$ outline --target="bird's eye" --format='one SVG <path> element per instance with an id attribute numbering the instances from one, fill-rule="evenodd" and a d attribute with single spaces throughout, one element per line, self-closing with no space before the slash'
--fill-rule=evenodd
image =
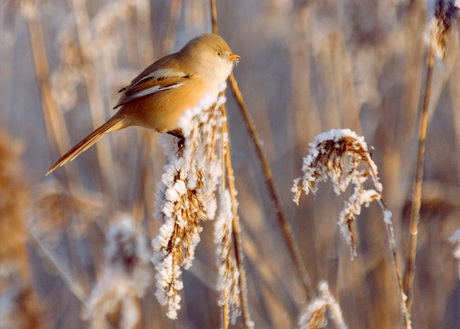
<path id="1" fill-rule="evenodd" d="M 216 53 L 218 56 L 222 56 L 222 52 L 221 51 L 217 51 Z"/>

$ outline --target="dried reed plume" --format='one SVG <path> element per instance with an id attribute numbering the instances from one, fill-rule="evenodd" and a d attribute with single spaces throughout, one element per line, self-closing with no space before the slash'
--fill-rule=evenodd
<path id="1" fill-rule="evenodd" d="M 101 219 L 105 219 L 109 205 L 109 201 L 104 195 L 84 189 L 74 189 L 71 194 L 63 185 L 52 183 L 42 183 L 36 193 L 36 198 L 34 202 L 36 210 L 28 226 L 33 227 L 34 232 L 40 233 L 38 237 L 53 245 L 59 241 L 59 237 L 63 230 L 68 228 L 74 237 L 82 237 L 87 234 L 89 226 Z"/>
<path id="2" fill-rule="evenodd" d="M 74 188 L 70 191 L 65 187 L 59 184 L 49 183 L 42 183 L 35 193 L 34 207 L 35 211 L 28 222 L 29 233 L 31 241 L 41 254 L 54 269 L 65 283 L 74 296 L 82 303 L 86 302 L 89 286 L 88 277 L 83 274 L 82 267 L 78 262 L 75 248 L 66 248 L 66 258 L 59 253 L 59 246 L 63 238 L 70 234 L 77 239 L 87 238 L 91 226 L 107 220 L 107 211 L 109 204 L 107 198 L 103 195 L 79 188 Z"/>
<path id="3" fill-rule="evenodd" d="M 90 327 L 94 329 L 116 327 L 133 329 L 141 326 L 142 313 L 140 302 L 151 282 L 150 258 L 151 254 L 141 230 L 128 215 L 120 215 L 106 233 L 105 259 L 103 271 L 86 304 L 83 316 L 89 323 Z"/>
<path id="4" fill-rule="evenodd" d="M 229 192 L 224 188 L 223 147 L 228 135 L 221 130 L 225 118 L 223 106 L 225 99 L 223 93 L 226 86 L 224 82 L 221 86 L 221 92 L 218 98 L 207 95 L 193 108 L 185 112 L 178 124 L 185 139 L 178 142 L 166 136 L 160 138 L 167 161 L 161 180 L 157 188 L 154 217 L 163 224 L 157 236 L 152 242 L 154 253 L 152 260 L 158 272 L 156 276 L 157 298 L 162 305 L 168 305 L 167 317 L 175 319 L 180 308 L 180 297 L 179 293 L 183 286 L 180 267 L 187 269 L 191 266 L 202 229 L 200 221 L 217 218 L 215 229 L 215 240 L 218 245 L 219 282 L 218 289 L 221 293 L 220 303 L 225 317 L 228 309 L 232 310 L 233 318 L 237 315 L 239 308 L 238 274 L 234 254 L 231 249 L 232 220 L 230 200 L 227 196 Z"/>
<path id="5" fill-rule="evenodd" d="M 40 328 L 42 323 L 38 305 L 30 279 L 29 267 L 27 261 L 26 241 L 27 237 L 25 221 L 26 215 L 25 209 L 28 202 L 28 193 L 19 164 L 19 157 L 21 150 L 19 143 L 0 130 L 0 237 L 2 241 L 0 245 L 0 302 L 1 306 L 0 313 L 0 328 Z"/>
<path id="6" fill-rule="evenodd" d="M 65 111 L 74 107 L 77 99 L 77 87 L 83 83 L 82 69 L 83 67 L 83 56 L 78 45 L 75 41 L 75 37 L 69 30 L 64 29 L 58 37 L 57 40 L 60 51 L 59 55 L 60 59 L 58 68 L 52 73 L 51 78 L 52 96 L 57 105 L 64 111 Z"/>
<path id="7" fill-rule="evenodd" d="M 453 0 L 439 0 L 436 2 L 434 14 L 430 22 L 429 29 L 429 37 L 431 45 L 433 45 L 436 56 L 444 61 L 446 51 L 447 41 L 448 38 L 453 29 L 460 24 L 460 15 L 459 17 L 460 2 Z"/>
<path id="8" fill-rule="evenodd" d="M 357 256 L 355 241 L 352 231 L 352 227 L 356 215 L 360 214 L 362 205 L 368 206 L 372 201 L 381 200 L 382 194 L 382 187 L 377 176 L 377 167 L 369 155 L 367 146 L 363 138 L 349 129 L 333 130 L 318 135 L 314 142 L 310 144 L 310 153 L 304 160 L 303 167 L 304 177 L 296 179 L 292 190 L 295 194 L 294 201 L 298 204 L 302 189 L 308 194 L 316 192 L 318 188 L 317 184 L 330 178 L 335 192 L 338 195 L 345 191 L 351 182 L 354 186 L 353 193 L 340 213 L 338 223 L 342 233 L 351 249 L 352 258 Z M 364 184 L 371 175 L 376 189 L 365 189 Z M 362 160 L 367 165 L 364 169 L 358 169 Z"/>
<path id="9" fill-rule="evenodd" d="M 355 216 L 360 214 L 363 205 L 367 206 L 373 201 L 378 201 L 382 209 L 384 222 L 387 229 L 389 244 L 392 252 L 394 268 L 399 290 L 400 306 L 407 329 L 411 327 L 410 317 L 406 302 L 407 298 L 403 290 L 402 280 L 390 211 L 388 210 L 383 198 L 383 188 L 377 175 L 378 170 L 369 153 L 367 145 L 363 137 L 348 129 L 329 131 L 316 136 L 315 141 L 310 144 L 309 155 L 304 158 L 303 169 L 304 177 L 295 179 L 292 190 L 295 194 L 294 202 L 298 203 L 303 188 L 306 194 L 316 192 L 318 188 L 317 184 L 330 178 L 335 192 L 338 195 L 345 191 L 350 184 L 354 184 L 354 190 L 339 215 L 338 224 L 351 250 L 352 260 L 357 254 L 355 239 L 352 232 L 352 225 L 355 220 Z M 371 175 L 375 189 L 365 189 L 364 184 Z M 365 166 L 360 166 L 361 162 Z"/>
<path id="10" fill-rule="evenodd" d="M 319 292 L 319 296 L 317 297 L 309 303 L 305 311 L 301 316 L 299 322 L 299 329 L 314 329 L 323 328 L 327 326 L 326 312 L 328 311 L 329 318 L 331 318 L 337 329 L 348 329 L 343 318 L 340 306 L 330 292 L 327 282 L 324 281 L 319 283 L 318 288 Z"/>

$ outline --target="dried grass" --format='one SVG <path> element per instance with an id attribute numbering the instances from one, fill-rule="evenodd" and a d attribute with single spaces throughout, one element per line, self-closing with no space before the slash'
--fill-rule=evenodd
<path id="1" fill-rule="evenodd" d="M 46 325 L 72 329 L 86 326 L 147 328 L 192 327 L 202 328 L 233 327 L 287 328 L 301 318 L 305 327 L 340 327 L 332 317 L 331 301 L 316 283 L 328 278 L 331 296 L 350 328 L 403 328 L 399 314 L 402 308 L 406 324 L 419 328 L 455 327 L 459 321 L 455 301 L 458 294 L 458 268 L 456 234 L 458 227 L 458 139 L 459 134 L 457 93 L 458 53 L 455 43 L 458 27 L 458 1 L 437 1 L 433 19 L 426 20 L 424 2 L 370 2 L 362 0 L 316 2 L 273 0 L 261 3 L 205 2 L 198 0 L 168 2 L 140 0 L 54 2 L 9 0 L 0 5 L 1 74 L 0 83 L 0 123 L 23 139 L 26 147 L 24 166 L 32 183 L 31 198 L 15 185 L 0 196 L 0 204 L 15 199 L 0 215 L 8 214 L 8 225 L 0 226 L 3 250 L 0 301 L 15 307 L 0 310 L 1 321 L 33 328 L 33 319 L 40 321 L 35 295 L 46 312 Z M 181 291 L 175 286 L 181 309 L 175 321 L 170 320 L 155 299 L 151 277 L 155 273 L 147 258 L 132 253 L 133 247 L 161 233 L 161 222 L 153 221 L 155 182 L 161 180 L 163 163 L 155 134 L 124 132 L 111 136 L 98 154 L 92 152 L 54 177 L 58 182 L 44 181 L 43 172 L 55 154 L 69 148 L 69 141 L 92 125 L 100 124 L 115 101 L 116 91 L 144 67 L 212 26 L 216 33 L 219 14 L 219 30 L 242 60 L 235 72 L 238 82 L 237 99 L 254 117 L 251 130 L 259 129 L 253 149 L 233 101 L 227 102 L 235 179 L 233 184 L 233 170 L 219 166 L 223 176 L 214 192 L 205 185 L 209 172 L 195 171 L 200 186 L 181 195 L 172 209 L 190 220 L 176 227 L 168 251 L 184 266 L 196 258 L 190 270 L 177 276 L 186 286 Z M 333 201 L 326 190 L 302 200 L 298 208 L 289 203 L 289 184 L 310 141 L 320 132 L 343 127 L 354 129 L 375 147 L 372 159 L 378 166 L 387 204 L 363 209 L 366 200 L 382 201 L 363 150 L 350 138 L 321 145 L 332 150 L 322 156 L 342 161 L 330 162 L 339 183 L 351 182 L 353 198 L 343 205 Z M 413 136 L 417 126 L 417 104 L 425 77 L 423 33 L 426 24 L 430 30 L 425 35 L 442 61 L 433 60 L 431 109 L 436 108 L 436 115 L 428 115 L 423 184 L 416 235 L 411 248 L 418 255 L 413 272 L 411 322 L 406 311 L 398 261 L 406 262 L 409 210 L 414 157 Z M 341 247 L 343 238 L 332 229 L 342 207 L 341 226 L 359 258 L 348 263 L 349 249 Z M 7 156 L 0 178 L 18 169 Z M 23 227 L 9 218 L 17 213 L 30 219 Z M 120 225 L 119 213 L 130 213 L 130 226 Z M 350 163 L 359 160 L 355 180 L 350 180 Z M 28 230 L 31 245 L 28 259 L 24 245 Z M 182 170 L 173 183 L 187 185 Z M 215 234 L 209 228 L 204 218 L 214 218 Z M 177 142 L 163 139 L 170 149 L 177 151 Z M 229 156 L 215 143 L 215 154 Z M 15 146 L 8 137 L 4 144 L 12 150 Z M 208 197 L 215 200 L 215 206 L 202 202 Z M 385 248 L 384 225 L 390 247 Z M 385 221 L 373 221 L 380 216 L 383 208 Z M 237 200 L 231 184 L 238 186 Z M 263 185 L 261 172 L 270 183 Z M 233 326 L 230 321 L 241 311 Z M 38 290 L 32 289 L 31 277 Z"/>
<path id="2" fill-rule="evenodd" d="M 320 295 L 309 303 L 305 311 L 300 318 L 299 323 L 299 329 L 317 329 L 326 327 L 328 323 L 326 313 L 338 329 L 346 329 L 347 327 L 344 321 L 340 306 L 332 295 L 326 282 L 320 282 L 318 288 Z"/>
<path id="3" fill-rule="evenodd" d="M 26 247 L 27 236 L 26 219 L 26 207 L 29 197 L 29 193 L 20 164 L 21 144 L 0 129 L 0 238 L 2 242 L 0 246 L 0 302 L 2 306 L 0 312 L 0 328 L 42 328 L 43 323 L 41 311 L 32 284 Z"/>
<path id="4" fill-rule="evenodd" d="M 444 0 L 440 0 L 436 2 L 434 15 L 430 27 L 430 36 L 428 53 L 427 58 L 425 87 L 423 100 L 420 106 L 417 157 L 414 184 L 412 198 L 412 208 L 410 228 L 410 243 L 405 276 L 405 293 L 407 296 L 406 307 L 409 314 L 411 313 L 413 301 L 413 288 L 415 272 L 415 265 L 417 250 L 417 239 L 421 205 L 422 193 L 423 170 L 425 159 L 425 149 L 428 121 L 428 115 L 432 86 L 433 75 L 435 54 L 442 59 L 444 59 L 446 50 L 446 40 L 454 25 L 458 24 L 460 20 L 458 4 L 453 1 L 444 2 Z M 410 328 L 410 323 L 406 323 L 406 328 Z"/>
<path id="5" fill-rule="evenodd" d="M 130 217 L 126 215 L 120 214 L 107 232 L 106 239 L 104 268 L 96 286 L 92 289 L 91 294 L 86 302 L 83 317 L 89 323 L 89 327 L 97 329 L 115 327 L 130 329 L 140 328 L 142 321 L 141 299 L 145 294 L 148 287 L 151 283 L 152 276 L 150 262 L 151 255 L 145 237 Z"/>

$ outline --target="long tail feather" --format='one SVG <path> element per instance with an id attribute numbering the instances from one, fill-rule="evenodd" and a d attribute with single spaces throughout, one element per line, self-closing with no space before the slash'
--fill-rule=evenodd
<path id="1" fill-rule="evenodd" d="M 46 175 L 48 175 L 52 172 L 58 167 L 62 166 L 68 162 L 72 160 L 95 143 L 107 133 L 120 129 L 126 126 L 123 121 L 124 121 L 124 117 L 117 117 L 116 115 L 108 121 L 102 125 L 81 141 L 64 155 L 47 171 Z"/>

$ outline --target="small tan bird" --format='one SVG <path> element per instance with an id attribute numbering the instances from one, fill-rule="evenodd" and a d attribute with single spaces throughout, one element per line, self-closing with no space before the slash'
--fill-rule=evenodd
<path id="1" fill-rule="evenodd" d="M 218 94 L 218 84 L 226 80 L 231 73 L 234 65 L 240 57 L 233 53 L 225 41 L 216 34 L 203 34 L 187 43 L 179 52 L 168 55 L 150 65 L 142 72 L 126 87 L 120 90 L 122 96 L 114 109 L 121 107 L 114 116 L 84 139 L 64 155 L 48 170 L 46 176 L 57 168 L 72 160 L 95 143 L 107 133 L 131 126 L 140 126 L 153 129 L 161 133 L 169 133 L 179 137 L 181 133 L 177 129 L 177 124 L 184 111 L 195 106 L 200 99 L 206 94 Z"/>

